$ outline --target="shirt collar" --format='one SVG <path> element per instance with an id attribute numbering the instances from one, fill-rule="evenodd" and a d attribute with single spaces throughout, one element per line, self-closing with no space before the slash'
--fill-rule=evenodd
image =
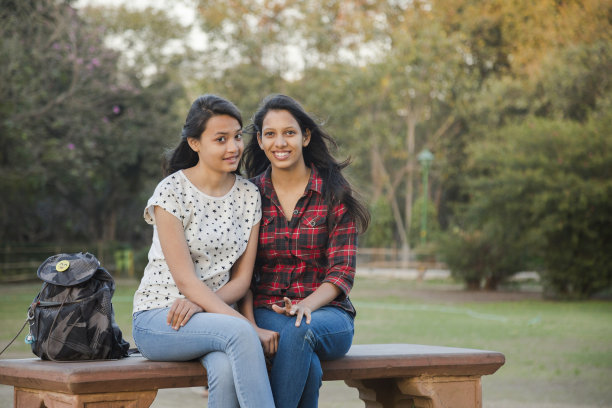
<path id="1" fill-rule="evenodd" d="M 321 177 L 320 177 L 316 168 L 313 164 L 310 164 L 311 172 L 309 180 L 305 191 L 311 190 L 319 194 L 322 194 L 323 181 Z M 263 190 L 262 192 L 266 197 L 271 198 L 274 191 L 274 188 L 271 179 L 271 166 L 268 167 L 262 176 L 262 184 Z"/>
<path id="2" fill-rule="evenodd" d="M 311 164 L 311 173 L 309 181 L 306 190 L 311 190 L 318 193 L 318 194 L 322 194 L 323 181 L 321 177 L 319 175 L 317 170 L 313 164 Z"/>

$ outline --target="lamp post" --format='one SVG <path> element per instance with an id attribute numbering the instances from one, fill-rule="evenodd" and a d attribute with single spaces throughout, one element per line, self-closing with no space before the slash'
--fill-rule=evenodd
<path id="1" fill-rule="evenodd" d="M 422 166 L 423 188 L 423 200 L 422 207 L 421 228 L 420 232 L 421 244 L 425 244 L 427 240 L 427 214 L 428 192 L 428 177 L 429 167 L 434 158 L 433 154 L 427 149 L 422 150 L 417 157 Z"/>

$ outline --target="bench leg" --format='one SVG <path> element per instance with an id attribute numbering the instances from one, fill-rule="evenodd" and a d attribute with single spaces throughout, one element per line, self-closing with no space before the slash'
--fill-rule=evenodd
<path id="1" fill-rule="evenodd" d="M 15 387 L 14 392 L 14 407 L 17 408 L 149 408 L 156 396 L 157 390 L 134 392 L 122 392 L 90 394 L 69 394 L 40 390 Z"/>
<path id="2" fill-rule="evenodd" d="M 367 408 L 482 408 L 481 385 L 480 377 L 442 377 L 420 376 L 419 377 L 366 380 L 346 380 L 347 385 L 358 389 L 360 399 L 364 401 Z"/>
<path id="3" fill-rule="evenodd" d="M 397 387 L 396 383 L 396 379 L 390 378 L 388 379 L 352 380 L 345 380 L 346 384 L 351 387 L 357 388 L 359 392 L 359 397 L 365 404 L 365 408 L 413 408 L 413 400 L 412 396 L 402 394 Z"/>

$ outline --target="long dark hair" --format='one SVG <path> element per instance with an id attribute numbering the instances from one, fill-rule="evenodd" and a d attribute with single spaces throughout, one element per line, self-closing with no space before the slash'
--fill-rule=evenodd
<path id="1" fill-rule="evenodd" d="M 308 114 L 298 102 L 289 96 L 279 94 L 275 94 L 267 97 L 263 100 L 254 116 L 248 130 L 252 137 L 244 149 L 244 162 L 246 173 L 249 178 L 255 177 L 265 171 L 270 163 L 264 152 L 259 146 L 257 139 L 257 133 L 261 133 L 265 116 L 270 110 L 284 110 L 289 112 L 298 123 L 303 134 L 309 129 L 311 135 L 309 144 L 303 148 L 304 161 L 307 166 L 314 165 L 324 182 L 324 198 L 327 203 L 332 205 L 341 203 L 345 205 L 354 218 L 360 233 L 364 233 L 369 224 L 370 215 L 367 209 L 355 196 L 354 190 L 342 174 L 342 170 L 350 164 L 350 158 L 339 163 L 330 152 L 329 146 L 336 148 L 337 144 L 331 136 L 325 132 L 312 116 Z"/>
<path id="2" fill-rule="evenodd" d="M 235 105 L 231 102 L 218 96 L 210 94 L 206 94 L 197 98 L 193 103 L 187 115 L 181 134 L 181 139 L 177 147 L 167 152 L 163 164 L 163 169 L 164 177 L 177 171 L 195 166 L 199 162 L 198 154 L 192 150 L 188 143 L 188 138 L 200 139 L 201 135 L 205 131 L 208 120 L 214 116 L 223 115 L 227 115 L 236 119 L 242 128 L 243 125 L 241 113 Z"/>

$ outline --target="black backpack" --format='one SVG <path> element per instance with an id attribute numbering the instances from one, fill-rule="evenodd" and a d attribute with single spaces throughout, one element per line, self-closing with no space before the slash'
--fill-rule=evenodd
<path id="1" fill-rule="evenodd" d="M 32 303 L 28 311 L 30 332 L 26 337 L 26 342 L 30 344 L 34 354 L 45 360 L 67 361 L 75 360 L 118 359 L 128 356 L 129 343 L 123 339 L 121 331 L 115 322 L 111 299 L 115 289 L 115 284 L 111 275 L 101 266 L 97 258 L 89 253 L 76 253 L 72 254 L 59 254 L 50 257 L 39 266 L 37 276 L 44 282 L 41 290 Z"/>

